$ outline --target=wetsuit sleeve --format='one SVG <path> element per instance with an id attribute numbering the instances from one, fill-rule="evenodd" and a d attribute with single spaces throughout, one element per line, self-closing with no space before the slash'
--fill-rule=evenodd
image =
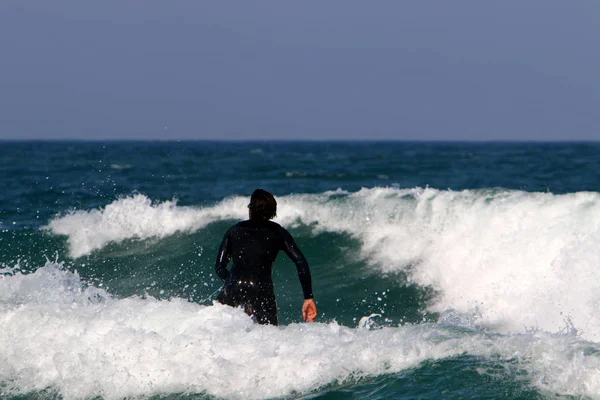
<path id="1" fill-rule="evenodd" d="M 228 230 L 223 239 L 218 252 L 216 262 L 215 269 L 218 276 L 225 282 L 229 276 L 229 272 L 227 268 L 229 261 L 231 257 L 230 244 L 230 230 Z"/>
<path id="2" fill-rule="evenodd" d="M 281 228 L 283 239 L 283 249 L 290 259 L 295 263 L 305 299 L 313 299 L 311 274 L 307 260 L 297 246 L 292 236 L 285 229 Z"/>

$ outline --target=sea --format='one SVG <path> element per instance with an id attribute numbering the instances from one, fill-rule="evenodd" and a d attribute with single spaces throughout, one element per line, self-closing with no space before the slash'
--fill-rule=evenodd
<path id="1" fill-rule="evenodd" d="M 298 142 L 278 141 L 227 142 L 209 141 L 0 141 L 0 398 L 12 400 L 89 399 L 600 399 L 600 143 L 329 141 Z M 275 221 L 289 230 L 309 262 L 319 315 L 312 324 L 301 320 L 302 291 L 294 264 L 281 252 L 273 272 L 281 325 L 258 325 L 241 310 L 212 301 L 222 284 L 214 270 L 217 250 L 228 227 L 247 218 L 249 197 L 256 187 L 273 192 L 279 205 Z"/>

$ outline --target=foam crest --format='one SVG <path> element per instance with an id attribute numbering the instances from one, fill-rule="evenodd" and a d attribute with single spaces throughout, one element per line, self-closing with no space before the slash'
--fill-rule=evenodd
<path id="1" fill-rule="evenodd" d="M 512 335 L 492 335 L 474 330 L 434 324 L 424 324 L 372 330 L 347 328 L 334 323 L 294 324 L 282 327 L 256 325 L 240 310 L 221 305 L 203 306 L 180 299 L 164 300 L 133 298 L 118 299 L 81 282 L 75 273 L 58 264 L 49 263 L 32 274 L 7 274 L 0 277 L 0 293 L 11 293 L 0 301 L 0 378 L 2 395 L 36 392 L 50 388 L 66 399 L 101 397 L 111 399 L 173 393 L 203 393 L 221 398 L 252 399 L 295 396 L 329 384 L 360 377 L 394 373 L 415 367 L 424 360 L 443 358 L 465 354 L 518 361 L 518 367 L 528 370 L 533 383 L 550 392 L 588 395 L 600 391 L 600 360 L 594 355 L 600 348 L 570 335 L 552 335 L 542 332 Z M 88 289 L 102 292 L 104 301 L 89 301 Z M 52 298 L 44 298 L 51 289 L 58 293 Z"/>
<path id="2" fill-rule="evenodd" d="M 89 210 L 74 210 L 53 219 L 44 228 L 55 234 L 67 236 L 71 256 L 79 257 L 101 248 L 112 242 L 119 242 L 130 239 L 164 238 L 177 232 L 193 232 L 217 220 L 239 220 L 247 218 L 247 197 L 232 196 L 210 207 L 177 206 L 176 201 L 154 202 L 142 193 L 118 199 L 102 208 Z M 364 227 L 377 212 L 378 204 L 374 203 L 381 191 L 386 192 L 390 189 L 365 190 L 352 194 L 341 190 L 315 194 L 289 195 L 278 198 L 278 217 L 276 221 L 288 226 L 303 224 L 311 225 L 318 231 L 327 230 L 354 233 Z M 409 195 L 415 191 L 411 189 L 400 192 Z"/>
<path id="3" fill-rule="evenodd" d="M 374 188 L 323 201 L 306 201 L 306 196 L 291 196 L 283 199 L 283 218 L 292 225 L 297 220 L 321 229 L 347 232 L 360 240 L 362 254 L 377 270 L 385 272 L 405 271 L 416 284 L 434 287 L 440 293 L 429 309 L 440 312 L 450 309 L 471 315 L 483 326 L 503 332 L 513 332 L 535 327 L 551 332 L 558 332 L 567 324 L 574 326 L 582 336 L 595 341 L 600 340 L 600 295 L 596 283 L 600 277 L 600 247 L 600 197 L 598 193 L 586 192 L 561 195 L 500 190 L 448 191 L 412 189 Z"/>
<path id="4" fill-rule="evenodd" d="M 566 320 L 582 331 L 585 338 L 600 340 L 600 316 L 597 312 L 600 299 L 595 283 L 599 276 L 600 251 L 597 245 L 600 233 L 600 200 L 597 193 L 580 193 L 557 196 L 547 193 L 501 192 L 437 192 L 429 191 L 422 194 L 412 206 L 412 210 L 405 210 L 397 224 L 384 224 L 382 231 L 365 233 L 364 240 L 372 258 L 385 270 L 393 271 L 410 265 L 411 278 L 420 285 L 430 285 L 439 290 L 437 301 L 432 307 L 436 312 L 451 308 L 478 316 L 483 325 L 501 331 L 518 331 L 532 326 L 553 332 L 562 328 Z"/>
<path id="5" fill-rule="evenodd" d="M 111 296 L 102 289 L 83 284 L 77 271 L 68 271 L 63 263 L 52 262 L 48 261 L 44 267 L 37 269 L 35 273 L 29 274 L 22 274 L 19 267 L 15 268 L 6 268 L 0 269 L 0 306 L 11 307 L 32 304 L 65 304 L 71 307 L 84 306 L 90 304 L 95 304 L 108 300 Z"/>
<path id="6" fill-rule="evenodd" d="M 129 239 L 145 239 L 153 237 L 162 238 L 178 232 L 194 231 L 219 218 L 241 218 L 241 211 L 246 207 L 235 203 L 235 200 L 225 201 L 215 208 L 178 207 L 175 201 L 167 201 L 159 203 L 154 203 L 147 196 L 140 194 L 118 199 L 103 208 L 88 211 L 82 210 L 75 210 L 51 220 L 45 228 L 49 229 L 56 234 L 68 236 L 68 243 L 72 257 L 79 257 L 101 248 L 112 242 L 119 242 Z"/>

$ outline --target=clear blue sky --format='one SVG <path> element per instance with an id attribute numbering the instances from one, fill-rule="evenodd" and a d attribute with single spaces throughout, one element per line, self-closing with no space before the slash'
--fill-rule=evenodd
<path id="1" fill-rule="evenodd" d="M 443 1 L 124 1 L 38 1 L 4 0 L 0 2 L 0 139 L 59 138 L 96 139 L 337 139 L 459 140 L 600 140 L 600 2 L 595 0 Z"/>

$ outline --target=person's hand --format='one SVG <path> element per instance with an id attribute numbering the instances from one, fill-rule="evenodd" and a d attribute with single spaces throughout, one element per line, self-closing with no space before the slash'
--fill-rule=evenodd
<path id="1" fill-rule="evenodd" d="M 308 322 L 312 322 L 315 318 L 317 315 L 317 308 L 314 299 L 305 299 L 302 306 L 302 315 L 304 320 Z"/>

